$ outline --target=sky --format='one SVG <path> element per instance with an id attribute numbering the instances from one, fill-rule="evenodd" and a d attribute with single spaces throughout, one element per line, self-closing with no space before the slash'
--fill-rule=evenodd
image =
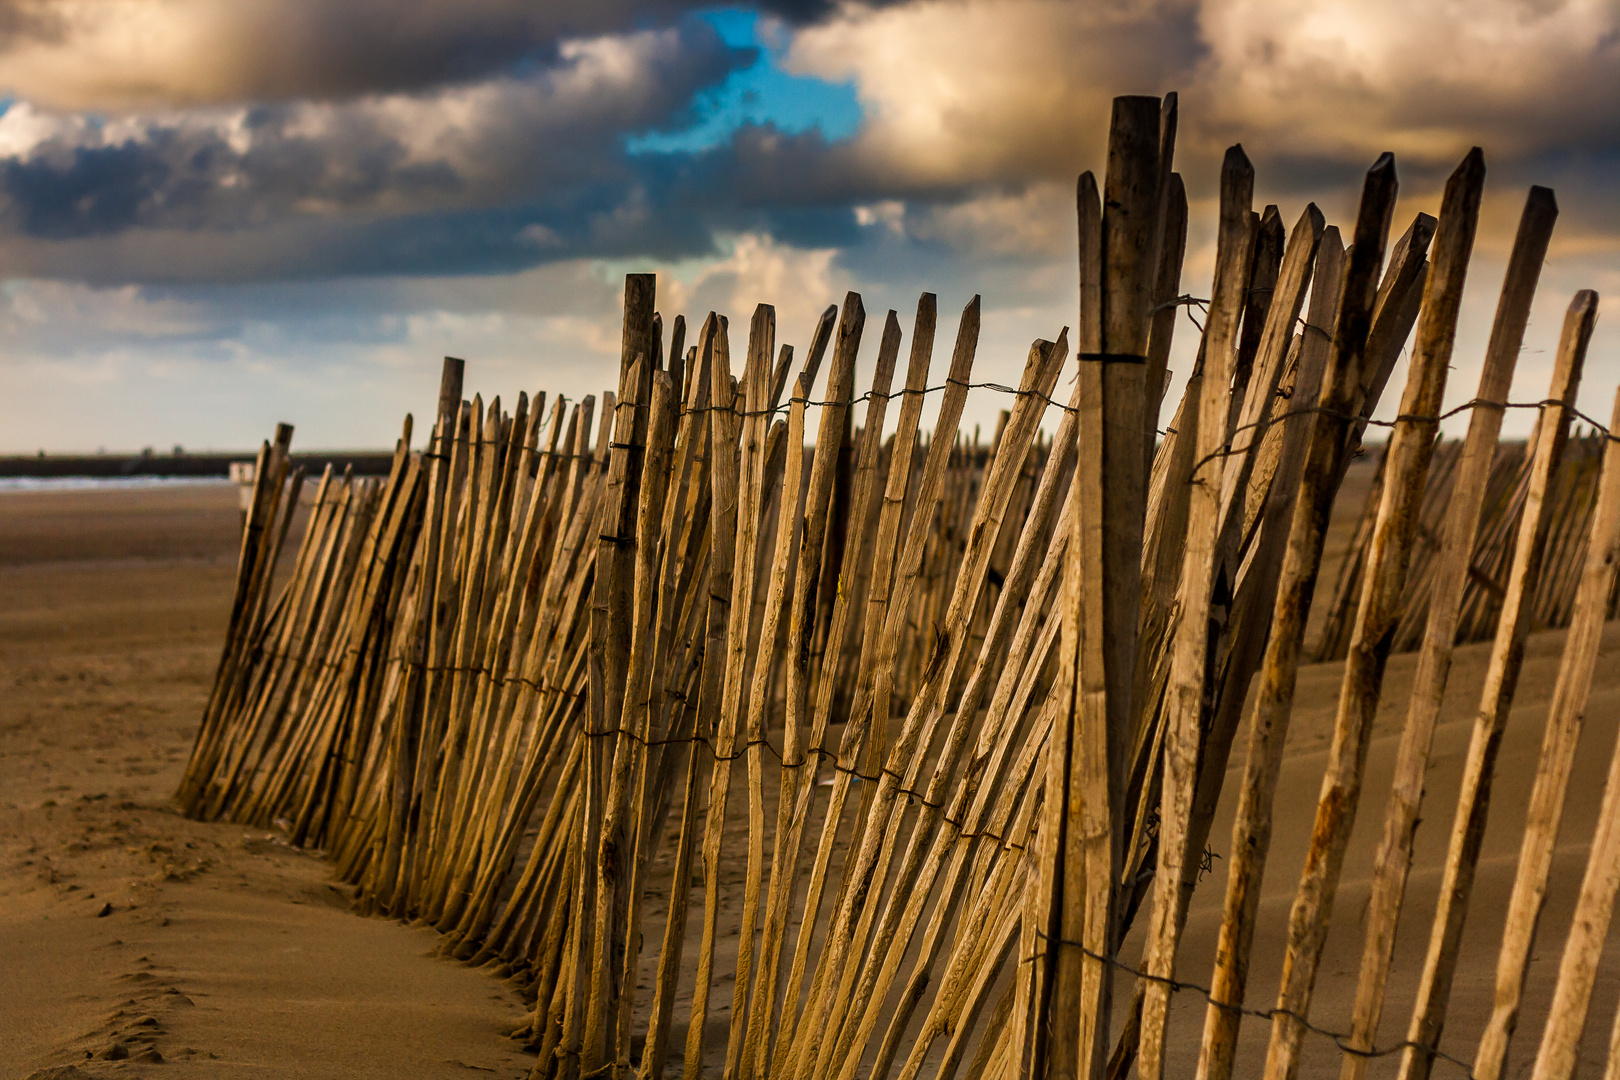
<path id="1" fill-rule="evenodd" d="M 981 293 L 985 320 L 974 377 L 1015 384 L 1030 343 L 1076 321 L 1073 184 L 1082 169 L 1101 170 L 1112 97 L 1179 92 L 1177 164 L 1188 185 L 1192 220 L 1183 290 L 1208 296 L 1219 167 L 1225 147 L 1240 142 L 1256 167 L 1256 208 L 1274 202 L 1291 225 L 1311 200 L 1348 235 L 1362 174 L 1382 150 L 1395 152 L 1402 191 L 1394 229 L 1435 208 L 1444 178 L 1473 144 L 1485 148 L 1488 186 L 1447 395 L 1452 403 L 1471 398 L 1517 216 L 1530 183 L 1554 187 L 1561 209 L 1513 393 L 1526 401 L 1544 396 L 1564 307 L 1581 287 L 1620 303 L 1620 0 L 899 0 L 883 4 L 790 0 L 722 7 L 667 0 L 0 0 L 0 453 L 250 448 L 286 420 L 306 450 L 390 446 L 406 411 L 431 411 L 443 354 L 466 358 L 468 392 L 584 395 L 615 385 L 623 274 L 655 271 L 664 320 L 719 311 L 744 328 L 756 302 L 775 304 L 779 339 L 804 349 L 820 310 L 857 289 L 868 314 L 863 373 L 890 307 L 908 333 L 919 292 L 936 292 L 941 316 L 935 363 L 942 371 L 961 307 Z M 1620 372 L 1620 320 L 1601 310 L 1580 401 L 1587 414 L 1607 418 Z M 1005 400 L 975 391 L 965 421 L 989 426 Z M 1184 378 L 1197 331 L 1183 320 L 1171 366 Z M 1528 430 L 1529 414 L 1509 413 L 1507 434 Z"/>

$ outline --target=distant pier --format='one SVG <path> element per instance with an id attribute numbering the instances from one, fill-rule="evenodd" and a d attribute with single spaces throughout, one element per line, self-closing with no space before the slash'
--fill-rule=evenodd
<path id="1" fill-rule="evenodd" d="M 47 455 L 0 455 L 0 478 L 77 478 L 179 477 L 229 479 L 232 463 L 252 463 L 257 455 L 252 449 L 234 453 Z M 387 476 L 392 458 L 391 452 L 356 451 L 352 452 L 313 452 L 294 456 L 293 465 L 304 467 L 311 476 L 318 476 L 329 463 L 337 474 L 350 467 L 356 476 Z"/>

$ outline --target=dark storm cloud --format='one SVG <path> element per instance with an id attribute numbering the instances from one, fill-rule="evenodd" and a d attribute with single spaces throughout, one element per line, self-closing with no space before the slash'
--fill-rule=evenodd
<path id="1" fill-rule="evenodd" d="M 749 126 L 728 143 L 701 153 L 631 155 L 624 150 L 618 131 L 652 125 L 667 115 L 657 102 L 679 97 L 669 80 L 657 80 L 602 116 L 603 97 L 590 94 L 591 115 L 564 115 L 556 93 L 535 98 L 513 86 L 488 103 L 497 123 L 431 161 L 416 158 L 386 117 L 323 109 L 322 124 L 312 133 L 299 109 L 260 107 L 240 123 L 162 127 L 104 147 L 73 146 L 66 135 L 29 158 L 0 163 L 0 250 L 13 273 L 102 283 L 267 280 L 354 275 L 496 274 L 578 257 L 675 259 L 713 254 L 716 234 L 762 233 L 796 247 L 829 248 L 859 243 L 862 233 L 852 204 L 892 194 L 892 187 L 852 166 L 816 132 L 787 136 L 768 126 Z M 945 196 L 949 184 L 907 185 L 911 195 Z M 529 113 L 518 117 L 514 98 L 529 102 Z"/>
<path id="2" fill-rule="evenodd" d="M 65 0 L 0 0 L 0 89 L 55 108 L 120 109 L 296 99 L 338 100 L 371 93 L 408 91 L 486 77 L 552 61 L 562 40 L 668 25 L 709 4 L 686 0 L 419 0 L 119 0 L 90 4 Z M 835 7 L 831 0 L 769 0 L 758 7 L 793 24 L 822 17 Z"/>
<path id="3" fill-rule="evenodd" d="M 1486 145 L 1493 185 L 1551 181 L 1569 189 L 1565 218 L 1606 237 L 1620 235 L 1620 205 L 1608 197 L 1620 153 L 1620 99 L 1595 91 L 1620 70 L 1617 0 L 1587 0 L 1522 9 L 1511 0 L 1485 0 L 1464 29 L 1440 0 L 1364 0 L 1314 19 L 1279 0 L 916 0 L 887 6 L 779 3 L 768 9 L 796 21 L 774 61 L 791 71 L 857 86 L 865 119 L 849 139 L 747 123 L 707 150 L 631 154 L 626 138 L 650 131 L 679 131 L 702 116 L 704 92 L 755 58 L 755 50 L 728 48 L 708 22 L 680 14 L 693 4 L 616 0 L 593 8 L 486 1 L 410 4 L 390 26 L 372 0 L 307 7 L 295 0 L 283 27 L 265 35 L 264 56 L 306 32 L 316 38 L 307 73 L 281 72 L 296 99 L 106 115 L 53 112 L 27 100 L 0 119 L 0 254 L 14 273 L 108 282 L 290 279 L 342 275 L 493 274 L 580 258 L 668 260 L 715 254 L 735 234 L 762 234 L 792 248 L 844 250 L 849 260 L 906 251 L 1042 265 L 1067 248 L 1068 201 L 1054 194 L 1099 160 L 1114 92 L 1183 90 L 1179 165 L 1195 200 L 1211 196 L 1222 149 L 1240 139 L 1256 162 L 1266 198 L 1315 198 L 1336 214 L 1379 149 L 1397 151 L 1405 194 L 1431 194 L 1472 142 Z M 89 8 L 0 0 L 15 46 L 1 68 L 54 34 L 90 55 L 125 14 L 219 16 L 192 35 L 205 44 L 248 32 L 257 0 L 123 0 L 97 26 L 41 28 L 40 19 Z M 176 67 L 174 81 L 250 77 L 218 60 L 227 50 Z M 396 63 L 430 86 L 342 99 L 346 87 L 385 88 Z M 62 60 L 52 77 L 91 92 L 88 62 Z M 350 47 L 366 55 L 343 84 L 320 81 Z M 1523 35 L 1510 72 L 1499 65 L 1509 27 Z M 475 79 L 457 55 L 493 64 Z M 1476 43 L 1447 54 L 1438 45 L 1453 38 Z M 1410 19 L 1404 31 L 1386 16 L 1398 6 Z"/>
<path id="4" fill-rule="evenodd" d="M 140 187 L 113 183 L 96 200 L 70 197 L 91 183 L 85 170 L 74 169 L 69 186 L 27 172 L 29 192 L 45 192 L 22 208 L 15 200 L 5 222 L 29 227 L 0 238 L 0 254 L 12 275 L 75 279 L 95 284 L 281 281 L 352 276 L 503 274 L 543 264 L 583 258 L 677 260 L 716 252 L 716 233 L 760 232 L 800 247 L 839 246 L 859 239 L 854 215 L 848 206 L 744 206 L 704 189 L 661 187 L 644 164 L 627 158 L 592 182 L 550 191 L 543 201 L 387 215 L 354 211 L 319 217 L 289 214 L 257 226 L 236 212 L 237 224 L 218 227 L 123 227 L 140 214 Z M 182 212 L 145 214 L 150 221 L 196 219 L 200 203 Z"/>
<path id="5" fill-rule="evenodd" d="M 114 232 L 136 225 L 149 193 L 163 185 L 170 171 L 168 165 L 143 145 L 128 143 L 115 147 L 75 148 L 65 169 L 42 161 L 7 161 L 0 176 L 11 222 L 20 232 L 38 237 L 55 238 Z"/>
<path id="6" fill-rule="evenodd" d="M 253 230 L 295 219 L 321 219 L 341 233 L 345 219 L 422 216 L 425 221 L 489 211 L 497 221 L 545 226 L 529 235 L 529 248 L 555 246 L 557 238 L 623 211 L 638 183 L 623 134 L 690 122 L 693 97 L 750 58 L 747 50 L 731 49 L 702 21 L 686 21 L 676 28 L 569 44 L 556 63 L 533 73 L 415 95 L 397 95 L 339 104 L 296 102 L 109 122 L 36 114 L 21 105 L 3 122 L 35 130 L 28 150 L 0 160 L 0 225 L 18 238 L 66 239 L 102 236 L 129 230 Z"/>

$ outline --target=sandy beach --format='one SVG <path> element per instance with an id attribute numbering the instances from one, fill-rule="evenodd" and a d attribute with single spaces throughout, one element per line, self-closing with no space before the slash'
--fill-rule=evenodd
<path id="1" fill-rule="evenodd" d="M 0 493 L 0 1080 L 38 1076 L 423 1077 L 524 1076 L 534 1061 L 506 1036 L 524 1015 L 516 988 L 490 973 L 436 957 L 433 932 L 355 916 L 318 855 L 294 851 L 267 832 L 185 821 L 169 807 L 212 677 L 229 604 L 238 528 L 235 490 L 222 484 L 111 491 Z M 1502 912 L 1513 875 L 1528 794 L 1564 634 L 1533 635 L 1504 747 L 1445 1048 L 1469 1059 L 1489 1005 Z M 1509 1076 L 1528 1076 L 1620 720 L 1620 625 L 1611 624 L 1603 646 Z M 1287 919 L 1333 723 L 1340 666 L 1307 667 L 1300 678 L 1248 1004 L 1272 1005 Z M 1429 779 L 1426 809 L 1380 1044 L 1399 1040 L 1421 962 L 1457 781 L 1490 646 L 1458 649 Z M 1391 660 L 1361 810 L 1311 1015 L 1317 1024 L 1346 1029 L 1361 946 L 1361 917 L 1415 654 Z M 1184 980 L 1207 982 L 1225 878 L 1223 858 L 1197 894 L 1178 970 Z M 1601 969 L 1579 1075 L 1598 1075 L 1620 988 L 1620 959 L 1608 958 Z M 1204 1009 L 1193 992 L 1176 997 L 1169 1076 L 1191 1076 Z M 1224 855 L 1244 742 L 1240 737 L 1211 848 Z M 1238 1074 L 1256 1075 L 1265 1050 L 1266 1025 L 1245 1023 Z M 1336 1075 L 1339 1054 L 1328 1039 L 1308 1038 L 1305 1075 Z M 1366 491 L 1360 464 L 1340 500 L 1339 544 Z M 1392 1057 L 1375 1063 L 1373 1075 L 1393 1074 Z M 1443 1062 L 1435 1076 L 1463 1075 Z M 1329 564 L 1318 595 L 1332 588 Z"/>
<path id="2" fill-rule="evenodd" d="M 228 611 L 239 529 L 235 488 L 221 484 L 103 492 L 0 494 L 0 1078 L 75 1075 L 49 1069 L 72 1065 L 88 1076 L 241 1077 L 523 1077 L 531 1064 L 505 1036 L 523 1016 L 515 991 L 491 974 L 433 956 L 435 933 L 352 915 L 319 857 L 292 850 L 265 833 L 186 821 L 168 807 L 209 688 Z"/>

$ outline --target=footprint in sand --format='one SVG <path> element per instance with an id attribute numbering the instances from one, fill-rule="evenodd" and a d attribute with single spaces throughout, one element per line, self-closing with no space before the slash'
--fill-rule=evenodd
<path id="1" fill-rule="evenodd" d="M 152 972 L 159 966 L 146 956 L 140 956 L 134 962 L 142 967 L 114 977 L 115 981 L 134 987 L 134 996 L 125 999 L 90 1031 L 81 1036 L 81 1045 L 86 1060 L 158 1064 L 167 1060 L 158 1042 L 169 1033 L 164 1021 L 176 1010 L 193 1007 L 193 1000 L 178 988 Z M 71 1080 L 73 1073 L 41 1073 L 38 1080 L 50 1077 Z M 177 1052 L 183 1057 L 198 1056 L 201 1051 L 188 1047 Z"/>

